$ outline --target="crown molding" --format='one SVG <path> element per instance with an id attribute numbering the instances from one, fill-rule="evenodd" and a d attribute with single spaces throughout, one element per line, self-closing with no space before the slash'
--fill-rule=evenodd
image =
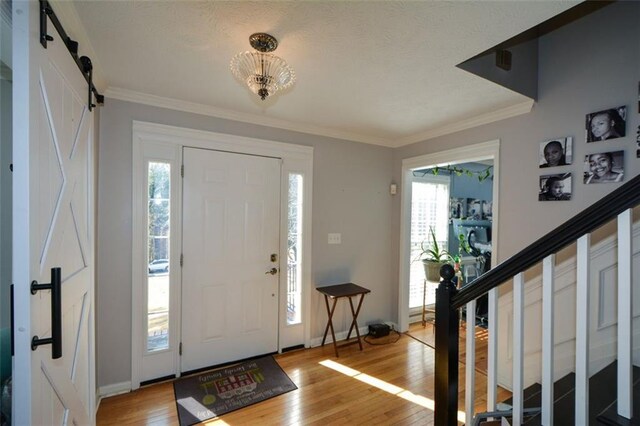
<path id="1" fill-rule="evenodd" d="M 346 140 L 390 147 L 390 140 L 372 137 L 355 133 L 340 131 L 307 124 L 296 123 L 271 117 L 266 117 L 256 114 L 242 113 L 207 105 L 170 98 L 147 94 L 117 87 L 109 87 L 104 93 L 106 97 L 115 99 L 158 107 L 242 122 L 310 134 Z"/>
<path id="2" fill-rule="evenodd" d="M 396 140 L 378 138 L 351 132 L 342 131 L 301 123 L 297 123 L 285 120 L 248 113 L 242 113 L 207 105 L 171 98 L 153 95 L 117 87 L 110 86 L 104 91 L 104 95 L 108 98 L 208 116 L 276 128 L 309 134 L 382 146 L 396 148 L 445 135 L 527 113 L 531 111 L 534 101 L 530 100 L 514 105 L 442 126 Z"/>
<path id="3" fill-rule="evenodd" d="M 97 89 L 101 92 L 107 87 L 107 85 L 99 59 L 91 43 L 86 30 L 82 23 L 75 7 L 72 1 L 62 0 L 48 0 L 52 6 L 66 33 L 74 41 L 78 42 L 79 52 L 78 56 L 89 56 L 93 65 L 93 82 Z"/>
<path id="4" fill-rule="evenodd" d="M 534 102 L 531 98 L 524 102 L 486 113 L 465 119 L 459 120 L 454 123 L 447 124 L 396 140 L 392 147 L 400 147 L 414 143 L 424 141 L 449 134 L 502 120 L 524 114 L 529 113 L 532 109 Z"/>

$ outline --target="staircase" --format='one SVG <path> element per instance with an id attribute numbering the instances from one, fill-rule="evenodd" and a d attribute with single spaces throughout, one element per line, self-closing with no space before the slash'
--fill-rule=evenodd
<path id="1" fill-rule="evenodd" d="M 442 280 L 436 292 L 435 425 L 458 425 L 458 418 L 464 417 L 466 424 L 477 424 L 488 417 L 474 414 L 475 372 L 467 368 L 464 380 L 464 414 L 458 412 L 458 341 L 460 310 L 474 312 L 477 299 L 487 294 L 489 301 L 487 400 L 487 411 L 494 420 L 507 419 L 511 425 L 628 425 L 640 423 L 640 369 L 633 365 L 632 346 L 633 327 L 632 298 L 632 240 L 633 208 L 640 205 L 640 175 L 628 182 L 460 290 L 453 284 L 454 271 L 450 265 L 444 265 L 440 271 Z M 590 325 L 595 320 L 590 313 L 591 233 L 600 227 L 611 222 L 617 227 L 616 258 L 612 267 L 617 285 L 617 300 L 611 299 L 617 312 L 616 331 L 611 357 L 618 360 L 590 377 L 590 336 L 593 331 Z M 575 261 L 575 356 L 572 373 L 554 383 L 555 340 L 554 335 L 556 253 L 574 243 L 576 248 Z M 524 318 L 525 270 L 542 264 L 542 310 L 541 323 L 542 345 L 540 377 L 542 381 L 524 389 Z M 504 285 L 512 286 L 513 307 L 512 338 L 512 399 L 506 411 L 497 401 L 497 349 L 498 287 Z M 475 365 L 474 324 L 467 323 L 466 365 Z"/>
<path id="2" fill-rule="evenodd" d="M 589 425 L 601 424 L 606 425 L 624 425 L 637 424 L 624 419 L 618 419 L 616 411 L 617 361 L 609 365 L 594 375 L 589 380 L 589 399 L 591 403 L 589 407 Z M 575 402 L 575 373 L 570 373 L 554 383 L 554 410 L 553 425 L 570 425 L 575 424 L 574 408 Z M 538 382 L 523 390 L 523 403 L 524 409 L 538 409 L 541 405 L 542 386 Z M 541 413 L 537 413 L 525 418 L 523 424 L 529 426 L 537 426 L 542 425 Z M 640 389 L 640 367 L 633 367 L 634 387 Z M 640 394 L 633 393 L 637 396 L 633 404 L 637 409 L 636 413 L 640 414 Z M 507 399 L 503 404 L 512 405 L 512 399 Z M 640 417 L 634 416 L 634 420 Z"/>

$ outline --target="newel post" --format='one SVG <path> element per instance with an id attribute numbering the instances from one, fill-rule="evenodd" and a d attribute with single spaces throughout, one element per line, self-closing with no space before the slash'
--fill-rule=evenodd
<path id="1" fill-rule="evenodd" d="M 441 266 L 440 273 L 442 279 L 436 291 L 436 306 L 435 325 L 436 329 L 435 370 L 435 410 L 434 415 L 435 425 L 440 426 L 457 425 L 458 386 L 459 324 L 459 317 L 458 310 L 451 308 L 451 300 L 457 291 L 452 279 L 455 274 L 453 267 L 448 264 Z"/>

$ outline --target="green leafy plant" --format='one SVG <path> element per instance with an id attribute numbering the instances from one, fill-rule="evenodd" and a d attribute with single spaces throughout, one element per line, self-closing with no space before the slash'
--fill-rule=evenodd
<path id="1" fill-rule="evenodd" d="M 489 166 L 482 170 L 475 171 L 467 169 L 454 165 L 447 165 L 443 166 L 436 166 L 430 170 L 434 175 L 438 175 L 440 171 L 445 170 L 450 172 L 459 176 L 465 175 L 469 177 L 473 177 L 474 175 L 478 178 L 479 182 L 482 182 L 488 178 L 492 177 L 493 166 Z"/>
<path id="2" fill-rule="evenodd" d="M 458 248 L 459 255 L 458 255 L 460 258 L 463 252 L 467 253 L 471 253 L 472 249 L 468 242 L 466 237 L 465 236 L 463 232 L 458 235 L 459 249 Z"/>
<path id="3" fill-rule="evenodd" d="M 451 256 L 446 249 L 445 249 L 438 244 L 433 227 L 429 227 L 429 238 L 421 243 L 421 252 L 420 256 L 423 260 L 440 263 L 443 263 L 451 260 Z"/>

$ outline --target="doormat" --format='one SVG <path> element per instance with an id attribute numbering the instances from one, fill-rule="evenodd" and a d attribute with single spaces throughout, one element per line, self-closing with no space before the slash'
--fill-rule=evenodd
<path id="1" fill-rule="evenodd" d="M 174 381 L 174 390 L 180 424 L 182 426 L 192 425 L 265 400 L 288 392 L 297 388 L 271 355 L 221 369 L 207 372 Z"/>

